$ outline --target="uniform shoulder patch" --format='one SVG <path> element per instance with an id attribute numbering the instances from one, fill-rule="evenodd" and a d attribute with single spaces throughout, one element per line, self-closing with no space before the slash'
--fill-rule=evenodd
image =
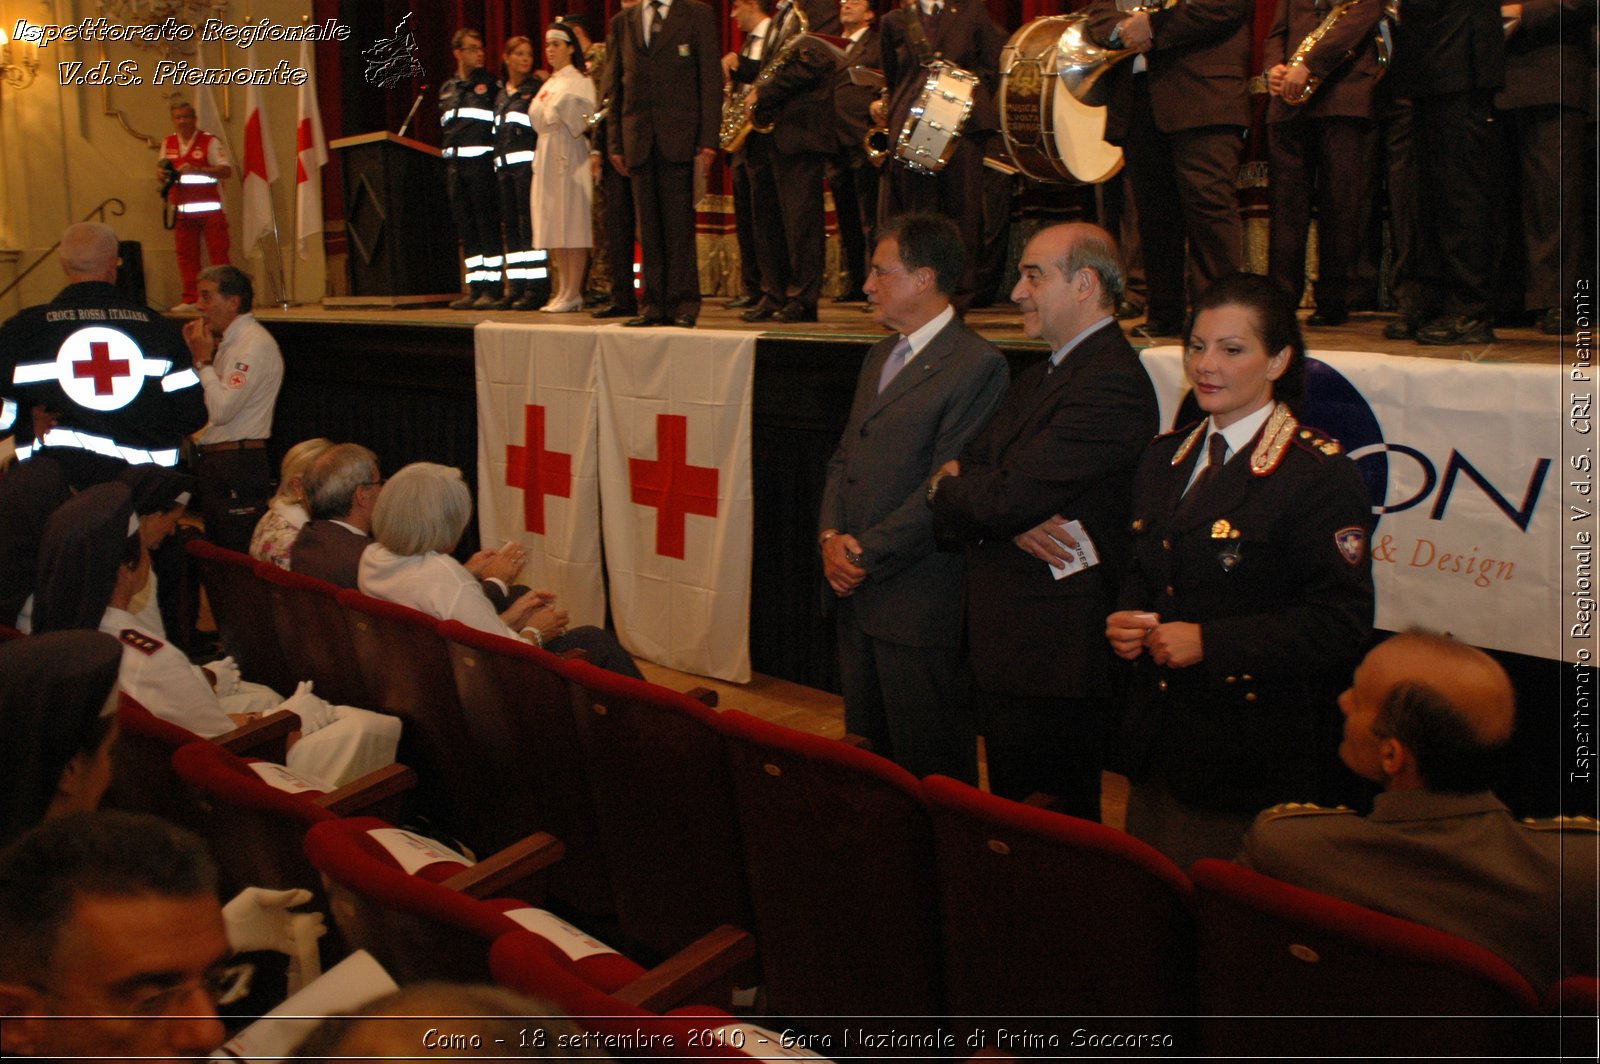
<path id="1" fill-rule="evenodd" d="M 1264 821 L 1269 821 L 1294 817 L 1344 815 L 1357 815 L 1354 810 L 1344 806 L 1330 807 L 1321 806 L 1313 803 L 1303 803 L 1292 802 L 1278 804 L 1263 811 L 1259 817 Z"/>
<path id="2" fill-rule="evenodd" d="M 145 633 L 130 628 L 122 630 L 119 634 L 119 638 L 122 643 L 148 656 L 154 654 L 164 646 L 163 642 Z"/>
<path id="3" fill-rule="evenodd" d="M 1558 816 L 1547 818 L 1525 818 L 1519 822 L 1524 829 L 1535 831 L 1574 831 L 1600 834 L 1600 820 L 1586 816 Z"/>
<path id="4" fill-rule="evenodd" d="M 1302 425 L 1294 435 L 1294 443 L 1301 449 L 1323 458 L 1335 456 L 1344 453 L 1342 445 L 1337 439 L 1317 428 Z"/>
<path id="5" fill-rule="evenodd" d="M 1352 566 L 1359 565 L 1365 555 L 1367 538 L 1366 530 L 1359 526 L 1349 526 L 1334 532 L 1335 543 L 1345 561 Z"/>

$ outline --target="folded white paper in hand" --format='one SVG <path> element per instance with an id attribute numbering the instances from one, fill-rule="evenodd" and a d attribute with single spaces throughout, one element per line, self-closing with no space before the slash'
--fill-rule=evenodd
<path id="1" fill-rule="evenodd" d="M 1068 546 L 1063 539 L 1052 534 L 1051 539 L 1073 556 L 1072 559 L 1061 564 L 1052 564 L 1051 568 L 1053 577 L 1058 580 L 1062 579 L 1099 563 L 1098 553 L 1090 537 L 1079 520 L 1073 519 L 1060 526 L 1069 536 L 1077 541 L 1077 547 Z"/>
<path id="2" fill-rule="evenodd" d="M 299 683 L 294 694 L 278 707 L 297 714 L 301 720 L 301 735 L 309 735 L 333 722 L 335 718 L 334 706 L 313 693 L 313 682 L 308 680 Z"/>

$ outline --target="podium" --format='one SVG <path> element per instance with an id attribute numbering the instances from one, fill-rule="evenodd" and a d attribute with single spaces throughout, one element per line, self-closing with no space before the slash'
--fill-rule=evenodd
<path id="1" fill-rule="evenodd" d="M 384 131 L 333 140 L 328 146 L 339 153 L 343 178 L 350 292 L 357 297 L 394 297 L 388 302 L 433 301 L 428 299 L 404 300 L 397 297 L 456 297 L 461 287 L 459 242 L 447 205 L 446 162 L 437 148 Z"/>

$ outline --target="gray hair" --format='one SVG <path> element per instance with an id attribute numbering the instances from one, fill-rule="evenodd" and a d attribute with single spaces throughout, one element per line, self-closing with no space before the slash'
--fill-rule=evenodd
<path id="1" fill-rule="evenodd" d="M 1110 236 L 1096 226 L 1078 226 L 1078 234 L 1058 264 L 1063 276 L 1069 278 L 1080 269 L 1089 268 L 1097 274 L 1102 286 L 1101 306 L 1113 309 L 1123 296 L 1125 284 L 1124 268 L 1118 248 Z"/>
<path id="2" fill-rule="evenodd" d="M 231 265 L 213 265 L 201 271 L 196 280 L 216 283 L 219 294 L 224 297 L 238 297 L 240 301 L 238 309 L 239 314 L 249 313 L 253 306 L 253 285 L 248 274 Z"/>
<path id="3" fill-rule="evenodd" d="M 118 259 L 118 239 L 113 229 L 101 223 L 82 222 L 69 226 L 62 234 L 59 255 L 64 271 L 73 278 L 99 278 L 114 270 Z"/>
<path id="4" fill-rule="evenodd" d="M 302 475 L 302 487 L 311 517 L 321 521 L 346 517 L 353 509 L 356 490 L 362 485 L 376 483 L 380 477 L 377 457 L 371 450 L 354 442 L 334 445 L 316 457 Z"/>
<path id="5" fill-rule="evenodd" d="M 290 489 L 293 480 L 301 480 L 301 494 L 304 495 L 304 474 L 315 459 L 334 446 L 331 440 L 319 437 L 304 440 L 290 447 L 283 457 L 280 467 L 280 475 L 278 489 L 273 501 L 298 504 L 302 500 Z"/>
<path id="6" fill-rule="evenodd" d="M 405 466 L 389 479 L 374 509 L 372 530 L 375 539 L 395 554 L 409 556 L 452 550 L 464 532 L 472 510 L 471 496 L 459 469 L 434 463 L 420 462 Z"/>

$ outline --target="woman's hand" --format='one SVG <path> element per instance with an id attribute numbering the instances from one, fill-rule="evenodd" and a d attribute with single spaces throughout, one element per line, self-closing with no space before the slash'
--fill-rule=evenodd
<path id="1" fill-rule="evenodd" d="M 1107 619 L 1106 636 L 1116 654 L 1126 660 L 1135 660 L 1144 652 L 1146 638 L 1159 623 L 1159 614 L 1141 611 L 1124 610 L 1111 614 Z"/>

